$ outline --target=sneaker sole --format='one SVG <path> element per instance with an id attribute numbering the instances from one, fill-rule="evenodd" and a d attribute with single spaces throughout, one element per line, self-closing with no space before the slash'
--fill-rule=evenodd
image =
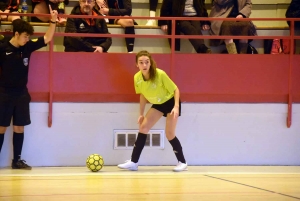
<path id="1" fill-rule="evenodd" d="M 121 169 L 133 171 L 137 171 L 139 169 L 126 168 L 120 167 L 118 166 L 119 169 Z"/>
<path id="2" fill-rule="evenodd" d="M 27 170 L 31 170 L 33 168 L 22 168 L 12 167 L 12 169 Z"/>
<path id="3" fill-rule="evenodd" d="M 174 172 L 178 172 L 187 171 L 189 169 L 187 168 L 186 168 L 182 170 L 175 170 L 173 169 Z"/>

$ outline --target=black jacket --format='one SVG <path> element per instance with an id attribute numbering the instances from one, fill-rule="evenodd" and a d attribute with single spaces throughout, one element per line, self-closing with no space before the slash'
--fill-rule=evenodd
<path id="1" fill-rule="evenodd" d="M 108 4 L 109 11 L 108 15 L 111 16 L 126 16 L 124 15 L 130 16 L 132 13 L 132 4 L 131 0 L 107 0 L 107 4 Z"/>
<path id="2" fill-rule="evenodd" d="M 110 47 L 112 43 L 112 41 L 111 37 L 75 37 L 65 36 L 64 39 L 65 52 L 76 52 L 80 51 L 87 52 L 94 52 L 95 48 L 91 47 L 94 46 L 100 46 L 102 47 L 104 52 L 107 52 Z M 104 19 L 92 19 L 94 21 L 94 25 L 87 22 L 91 19 L 76 18 L 68 18 L 66 24 L 65 33 L 90 33 L 109 34 L 108 30 L 107 25 Z M 76 5 L 71 12 L 71 15 L 83 15 L 80 10 L 80 5 Z M 92 11 L 96 12 L 98 14 L 95 10 Z"/>
<path id="3" fill-rule="evenodd" d="M 183 17 L 183 13 L 185 8 L 185 1 L 187 0 L 163 0 L 162 5 L 160 12 L 160 16 L 163 17 Z M 196 11 L 198 17 L 208 17 L 208 15 L 207 11 L 205 7 L 205 0 L 193 0 L 193 4 Z M 158 23 L 159 26 L 166 25 L 168 25 L 169 24 L 167 20 L 159 20 Z M 207 21 L 201 21 L 201 25 L 207 24 L 211 24 Z"/>
<path id="4" fill-rule="evenodd" d="M 163 17 L 183 17 L 183 13 L 185 8 L 185 1 L 187 0 L 163 0 L 162 5 L 160 12 L 160 16 Z M 207 11 L 205 7 L 205 0 L 193 0 L 193 5 L 197 13 L 198 18 L 199 17 L 208 17 L 208 15 Z M 168 25 L 168 34 L 171 34 L 172 27 L 171 25 L 171 21 L 169 20 L 159 20 L 158 23 L 159 26 L 166 25 Z M 175 50 L 178 51 L 180 50 L 180 39 L 175 39 Z M 178 25 L 178 22 L 176 22 L 175 33 L 177 35 L 181 34 L 180 33 Z M 210 26 L 210 21 L 203 21 L 199 22 L 201 26 L 206 24 Z M 170 45 L 171 44 L 171 40 L 169 40 Z"/>
<path id="5" fill-rule="evenodd" d="M 289 18 L 300 18 L 300 0 L 292 0 L 286 12 L 286 17 Z M 295 21 L 295 26 L 296 28 L 300 28 L 300 21 Z M 290 23 L 288 20 L 288 24 L 290 25 Z"/>

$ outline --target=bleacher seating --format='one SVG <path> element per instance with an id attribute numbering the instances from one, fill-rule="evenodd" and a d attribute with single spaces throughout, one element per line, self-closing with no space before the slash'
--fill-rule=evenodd
<path id="1" fill-rule="evenodd" d="M 141 50 L 146 49 L 151 52 L 156 53 L 169 53 L 170 51 L 169 45 L 167 39 L 161 38 L 152 38 L 151 40 L 148 38 L 136 38 L 134 52 L 137 52 Z M 289 35 L 289 29 L 286 25 L 285 27 L 257 27 L 258 31 L 258 35 L 263 36 L 285 36 Z M 136 25 L 136 34 L 149 34 L 160 35 L 164 34 L 159 27 L 151 27 Z M 113 44 L 109 50 L 109 52 L 120 52 L 124 53 L 127 52 L 125 43 L 122 38 L 113 38 Z M 189 41 L 181 38 L 181 50 L 180 52 L 184 53 L 195 52 Z M 54 37 L 54 51 L 59 52 L 64 52 L 63 37 Z M 48 25 L 47 23 L 33 23 L 35 32 L 46 32 Z M 257 49 L 260 54 L 264 54 L 263 44 L 263 40 L 259 39 L 260 40 L 254 40 L 251 44 Z M 115 34 L 123 34 L 124 32 L 122 28 L 118 25 L 108 25 L 110 33 Z M 2 32 L 11 31 L 11 27 L 10 23 L 5 23 L 1 25 Z M 219 47 L 212 47 L 213 53 L 219 53 L 226 48 L 223 46 Z M 65 27 L 57 27 L 56 32 L 64 32 Z M 48 50 L 49 46 L 44 48 L 40 49 L 40 51 Z M 203 35 L 208 35 L 207 30 Z M 207 39 L 206 41 L 207 45 L 208 43 Z"/>
<path id="2" fill-rule="evenodd" d="M 285 17 L 285 12 L 291 0 L 252 0 L 253 6 L 251 18 L 272 17 L 281 18 Z M 283 35 L 284 36 L 289 35 L 289 29 L 285 21 L 253 21 L 258 30 L 258 35 L 263 36 Z M 155 53 L 169 53 L 170 51 L 169 45 L 167 39 L 159 38 L 155 38 L 150 40 L 146 38 L 137 38 L 136 41 L 134 51 L 135 52 L 145 49 Z M 136 27 L 136 34 L 153 34 L 157 35 L 164 34 L 157 26 L 144 26 L 147 20 L 141 20 L 137 19 L 138 25 Z M 133 16 L 148 16 L 148 0 L 132 0 L 133 8 Z M 113 44 L 109 50 L 109 52 L 127 52 L 124 40 L 120 38 L 113 38 Z M 190 52 L 194 52 L 193 48 L 188 40 L 181 39 L 181 44 L 182 43 L 180 52 L 186 53 Z M 62 52 L 64 49 L 63 44 L 63 37 L 55 37 L 54 42 L 54 51 Z M 48 25 L 47 23 L 33 23 L 35 32 L 45 32 Z M 110 33 L 115 34 L 123 34 L 123 29 L 118 25 L 108 25 Z M 251 43 L 261 54 L 264 52 L 263 47 L 263 40 L 255 40 Z M 11 27 L 9 22 L 3 22 L 1 28 L 2 32 L 10 31 Z M 77 0 L 71 0 L 69 4 L 66 8 L 66 14 L 70 13 L 72 8 L 77 2 Z M 226 47 L 213 47 L 212 50 L 215 54 L 220 52 Z M 207 9 L 209 13 L 211 4 L 211 0 L 206 0 Z M 57 27 L 57 32 L 64 32 L 64 27 Z M 159 15 L 159 10 L 162 0 L 159 1 L 157 16 Z M 207 30 L 203 35 L 208 35 Z M 45 50 L 45 48 L 40 50 Z"/>

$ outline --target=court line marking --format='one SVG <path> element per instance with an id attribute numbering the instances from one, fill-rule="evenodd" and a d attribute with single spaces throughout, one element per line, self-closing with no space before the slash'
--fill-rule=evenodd
<path id="1" fill-rule="evenodd" d="M 241 185 L 252 188 L 264 191 L 271 193 L 277 194 L 279 195 L 288 197 L 300 200 L 300 197 L 297 197 L 281 193 L 273 191 L 266 189 L 253 186 L 237 182 L 221 178 L 212 176 L 210 175 L 202 175 L 210 178 L 211 178 L 220 180 L 228 182 L 233 183 L 240 185 Z"/>

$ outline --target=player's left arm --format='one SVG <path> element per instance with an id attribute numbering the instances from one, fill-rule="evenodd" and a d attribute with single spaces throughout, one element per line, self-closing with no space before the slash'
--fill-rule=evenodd
<path id="1" fill-rule="evenodd" d="M 44 36 L 44 40 L 45 44 L 48 44 L 52 39 L 55 31 L 56 25 L 56 23 L 58 12 L 56 10 L 52 10 L 51 6 L 49 4 L 49 8 L 51 16 L 51 21 L 49 27 Z M 55 22 L 55 23 L 51 23 L 51 22 Z"/>
<path id="2" fill-rule="evenodd" d="M 176 88 L 174 92 L 174 106 L 171 112 L 171 115 L 174 115 L 174 118 L 177 118 L 179 115 L 179 105 L 180 93 L 178 88 Z"/>
<path id="3" fill-rule="evenodd" d="M 174 96 L 175 102 L 174 107 L 178 107 L 179 109 L 179 102 L 180 96 L 180 92 L 178 88 L 179 87 L 177 87 L 174 92 Z"/>
<path id="4" fill-rule="evenodd" d="M 163 84 L 170 93 L 173 93 L 174 91 L 174 106 L 171 112 L 171 115 L 174 115 L 174 118 L 177 118 L 179 115 L 179 106 L 180 92 L 177 86 L 176 85 L 169 77 L 166 73 L 163 73 L 161 77 L 162 77 L 162 80 Z"/>

